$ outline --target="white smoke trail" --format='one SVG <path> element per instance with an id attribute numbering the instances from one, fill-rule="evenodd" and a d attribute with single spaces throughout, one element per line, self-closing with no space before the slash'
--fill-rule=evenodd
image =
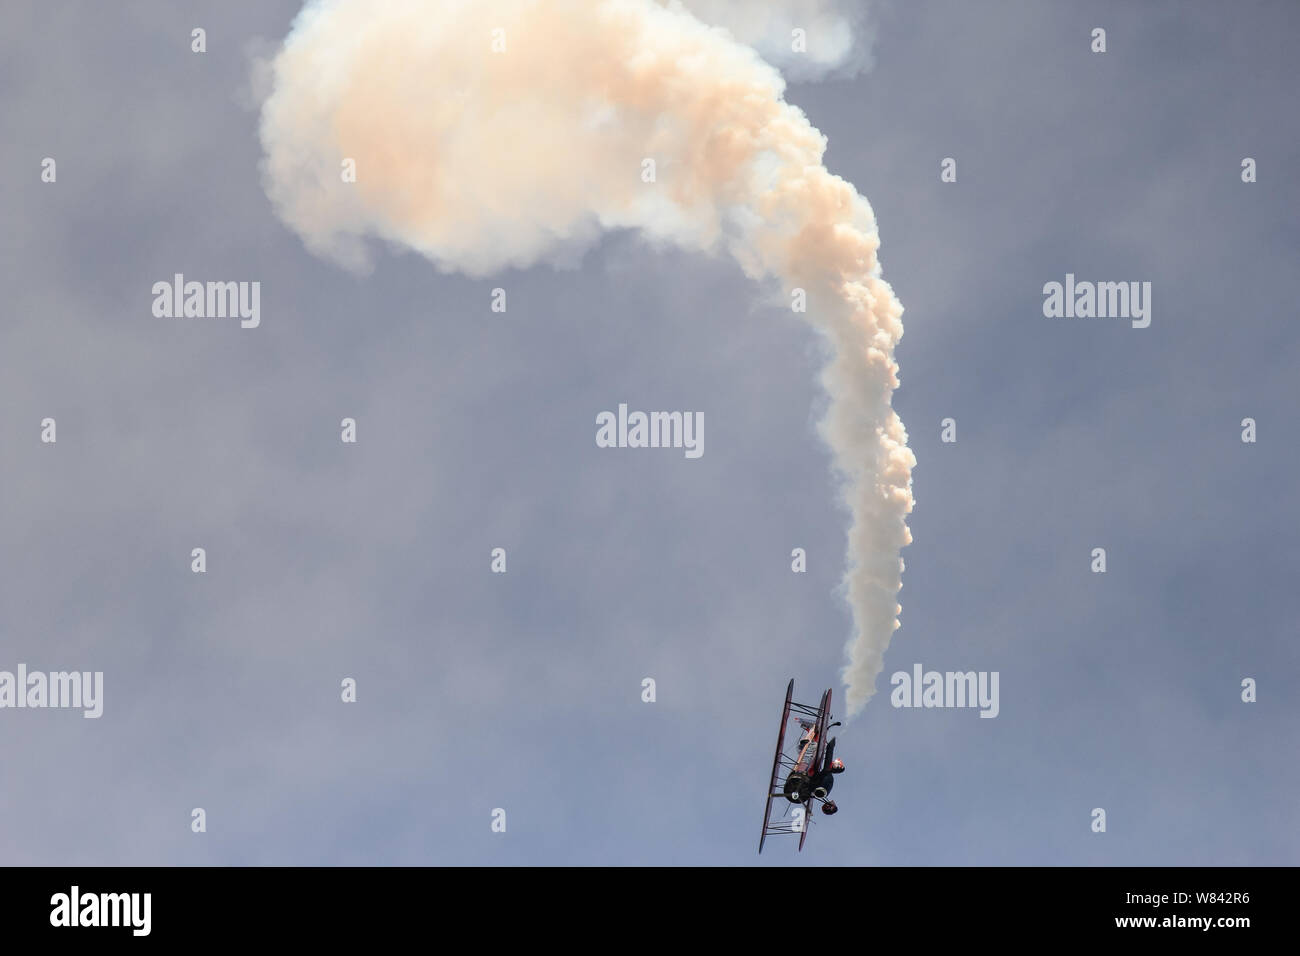
<path id="1" fill-rule="evenodd" d="M 366 237 L 377 237 L 417 250 L 442 269 L 479 276 L 573 252 L 613 228 L 636 228 L 650 238 L 699 249 L 727 248 L 749 275 L 807 291 L 807 319 L 827 338 L 832 355 L 821 376 L 830 405 L 820 428 L 841 474 L 851 516 L 845 584 L 855 624 L 844 675 L 851 714 L 870 697 L 896 622 L 914 459 L 890 400 L 899 380 L 892 352 L 902 334 L 901 306 L 879 274 L 875 217 L 864 197 L 821 165 L 826 140 L 783 95 L 785 81 L 751 49 L 679 7 L 650 0 L 321 0 L 304 7 L 273 63 L 261 122 L 265 186 L 278 214 L 316 252 L 358 269 L 368 265 Z M 645 158 L 656 160 L 657 182 L 641 179 Z M 344 160 L 355 161 L 356 182 L 343 181 Z"/>
<path id="2" fill-rule="evenodd" d="M 873 35 L 870 29 L 868 0 L 658 0 L 668 5 L 679 3 L 704 23 L 725 28 L 734 38 L 756 50 L 765 61 L 779 68 L 785 77 L 792 81 L 816 80 L 829 76 L 848 77 L 871 68 Z M 802 31 L 801 49 L 796 49 L 795 30 Z"/>

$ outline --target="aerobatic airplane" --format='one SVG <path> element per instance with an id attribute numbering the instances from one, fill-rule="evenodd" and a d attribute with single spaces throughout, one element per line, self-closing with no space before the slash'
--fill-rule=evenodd
<path id="1" fill-rule="evenodd" d="M 765 808 L 764 822 L 759 848 L 761 854 L 766 835 L 799 833 L 799 851 L 803 846 L 811 821 L 813 809 L 820 803 L 823 815 L 834 815 L 839 808 L 829 797 L 836 776 L 844 771 L 843 761 L 834 757 L 835 739 L 826 740 L 826 732 L 841 722 L 830 723 L 831 689 L 825 690 L 818 708 L 792 701 L 794 682 L 792 678 L 787 688 Z M 785 742 L 787 728 L 793 718 L 801 730 L 798 742 L 787 752 Z M 772 819 L 773 803 L 776 799 L 783 801 L 781 819 L 775 823 Z"/>

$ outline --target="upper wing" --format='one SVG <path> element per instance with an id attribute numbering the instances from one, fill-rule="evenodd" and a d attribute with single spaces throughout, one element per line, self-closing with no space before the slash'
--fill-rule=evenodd
<path id="1" fill-rule="evenodd" d="M 760 838 L 759 852 L 761 852 L 768 831 L 770 816 L 774 794 L 784 797 L 778 789 L 778 775 L 780 767 L 780 760 L 783 749 L 785 733 L 789 718 L 794 682 L 793 677 L 788 685 L 783 708 L 771 775 L 766 797 L 763 831 Z"/>

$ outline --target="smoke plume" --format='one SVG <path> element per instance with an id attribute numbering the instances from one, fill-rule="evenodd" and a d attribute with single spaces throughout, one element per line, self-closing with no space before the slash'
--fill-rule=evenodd
<path id="1" fill-rule="evenodd" d="M 828 76 L 848 77 L 869 69 L 872 64 L 872 33 L 870 29 L 868 0 L 657 0 L 664 4 L 679 3 L 704 23 L 725 28 L 735 39 L 755 49 L 765 61 L 779 68 L 786 78 L 794 82 L 821 79 Z M 800 49 L 796 49 L 795 31 L 802 31 Z"/>
<path id="2" fill-rule="evenodd" d="M 902 334 L 901 306 L 879 273 L 875 214 L 851 185 L 822 166 L 825 140 L 799 109 L 785 102 L 782 75 L 726 30 L 697 20 L 689 9 L 718 7 L 709 0 L 664 3 L 648 0 L 321 0 L 305 7 L 268 69 L 269 90 L 261 116 L 265 188 L 278 214 L 314 252 L 359 270 L 368 267 L 370 237 L 419 251 L 441 269 L 479 276 L 574 254 L 611 229 L 634 228 L 650 239 L 692 249 L 729 251 L 751 277 L 807 292 L 806 318 L 825 338 L 831 355 L 821 377 L 830 402 L 820 432 L 830 446 L 851 516 L 845 584 L 854 624 L 844 675 L 851 714 L 869 700 L 897 619 L 914 459 L 890 398 L 899 381 L 893 351 Z M 348 160 L 355 164 L 355 183 L 341 173 Z M 646 182 L 647 159 L 655 161 L 653 182 Z"/>

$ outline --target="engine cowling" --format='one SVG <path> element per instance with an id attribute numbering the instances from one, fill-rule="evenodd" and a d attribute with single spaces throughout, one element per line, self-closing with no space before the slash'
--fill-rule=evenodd
<path id="1" fill-rule="evenodd" d="M 810 790 L 808 776 L 803 773 L 791 773 L 786 779 L 783 790 L 785 796 L 791 803 L 802 803 L 807 801 Z"/>

